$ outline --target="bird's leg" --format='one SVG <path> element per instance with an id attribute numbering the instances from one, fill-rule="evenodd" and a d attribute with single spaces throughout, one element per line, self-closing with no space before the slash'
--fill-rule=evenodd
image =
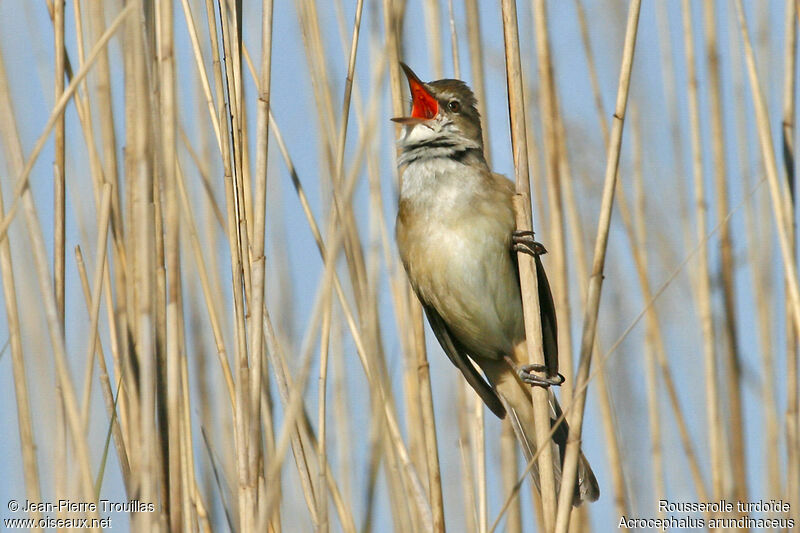
<path id="1" fill-rule="evenodd" d="M 503 357 L 517 374 L 521 381 L 532 386 L 538 386 L 546 388 L 553 386 L 559 386 L 565 381 L 565 377 L 561 374 L 557 372 L 556 376 L 540 377 L 533 372 L 547 372 L 546 365 L 533 364 L 529 364 L 518 366 L 510 356 L 506 355 Z"/>
<path id="2" fill-rule="evenodd" d="M 516 230 L 512 232 L 512 249 L 516 252 L 521 252 L 533 256 L 539 256 L 547 253 L 546 248 L 540 243 L 534 240 L 534 231 L 522 231 Z"/>

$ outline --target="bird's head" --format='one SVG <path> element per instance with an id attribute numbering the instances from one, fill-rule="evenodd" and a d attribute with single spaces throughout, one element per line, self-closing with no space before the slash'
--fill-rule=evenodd
<path id="1" fill-rule="evenodd" d="M 400 162 L 409 162 L 410 151 L 415 153 L 413 159 L 424 157 L 449 157 L 477 151 L 483 159 L 483 148 L 480 116 L 476 106 L 477 102 L 472 91 L 463 81 L 452 79 L 445 79 L 429 82 L 422 82 L 406 64 L 400 63 L 408 79 L 412 100 L 411 116 L 391 118 L 396 122 L 406 126 L 406 132 L 400 142 L 406 161 Z"/>

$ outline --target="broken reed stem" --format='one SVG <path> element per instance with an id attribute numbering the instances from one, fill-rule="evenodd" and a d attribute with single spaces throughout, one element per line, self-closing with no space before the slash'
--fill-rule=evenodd
<path id="1" fill-rule="evenodd" d="M 528 231 L 532 229 L 524 94 L 519 42 L 516 0 L 501 0 L 502 13 L 511 135 L 517 194 L 513 198 L 517 231 Z M 553 465 L 553 452 L 548 435 L 550 428 L 549 403 L 549 391 L 541 387 L 533 387 L 532 396 L 535 423 L 536 449 L 539 454 L 539 473 L 545 531 L 551 532 L 555 523 L 556 499 L 556 486 Z M 518 260 L 524 319 L 527 357 L 530 363 L 543 367 L 545 363 L 537 279 L 534 258 L 523 254 L 518 254 Z"/>
<path id="2" fill-rule="evenodd" d="M 577 477 L 577 466 L 579 455 L 586 394 L 585 390 L 578 392 L 588 381 L 596 332 L 607 245 L 622 142 L 622 135 L 633 61 L 641 2 L 637 0 L 630 0 L 617 97 L 611 135 L 611 141 L 608 147 L 607 160 L 592 270 L 587 291 L 587 302 L 584 317 L 579 366 L 576 383 L 576 391 L 573 398 L 576 405 L 569 418 L 570 429 L 562 471 L 561 487 L 559 496 L 556 533 L 567 533 L 575 484 Z"/>

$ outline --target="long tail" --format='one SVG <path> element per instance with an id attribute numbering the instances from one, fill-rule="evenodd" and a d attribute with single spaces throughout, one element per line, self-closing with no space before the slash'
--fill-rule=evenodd
<path id="1" fill-rule="evenodd" d="M 527 461 L 531 460 L 536 451 L 536 439 L 530 386 L 523 384 L 508 364 L 502 360 L 481 360 L 481 366 L 489 381 L 504 401 L 516 435 Z M 585 500 L 594 501 L 599 498 L 599 486 L 594 474 L 585 456 L 581 453 L 578 466 L 578 472 L 573 505 L 578 506 Z M 566 450 L 568 431 L 567 423 L 563 420 L 554 434 L 551 442 L 554 446 L 553 459 L 557 490 L 560 486 L 561 480 L 562 464 Z M 561 414 L 561 409 L 553 392 L 549 390 L 551 425 Z M 538 467 L 534 464 L 531 473 L 535 486 L 540 489 Z"/>

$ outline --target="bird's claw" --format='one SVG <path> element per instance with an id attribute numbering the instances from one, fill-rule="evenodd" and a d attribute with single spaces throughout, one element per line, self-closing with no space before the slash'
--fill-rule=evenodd
<path id="1" fill-rule="evenodd" d="M 547 368 L 543 365 L 532 364 L 528 364 L 519 368 L 518 371 L 519 378 L 524 382 L 532 386 L 538 386 L 546 388 L 553 386 L 559 386 L 564 383 L 565 377 L 559 373 L 555 376 L 541 377 L 533 373 L 536 372 L 545 372 Z"/>
<path id="2" fill-rule="evenodd" d="M 559 386 L 564 383 L 565 378 L 562 374 L 558 373 L 554 376 L 541 377 L 534 373 L 546 373 L 548 368 L 544 365 L 536 364 L 529 364 L 517 366 L 511 358 L 506 356 L 506 361 L 515 371 L 522 382 L 532 386 L 539 386 L 545 388 L 552 386 Z"/>
<path id="3" fill-rule="evenodd" d="M 540 243 L 534 240 L 534 232 L 526 230 L 524 231 L 516 230 L 512 232 L 512 251 L 525 253 L 532 256 L 539 256 L 547 253 L 546 248 Z"/>

